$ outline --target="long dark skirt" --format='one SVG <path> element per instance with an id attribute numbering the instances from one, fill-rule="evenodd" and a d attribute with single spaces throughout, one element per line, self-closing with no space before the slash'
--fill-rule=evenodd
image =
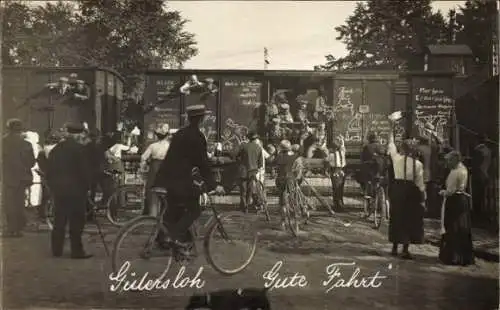
<path id="1" fill-rule="evenodd" d="M 423 221 L 424 213 L 424 209 L 421 204 L 422 196 L 419 190 L 412 181 L 400 180 L 393 180 L 390 185 L 389 189 L 390 211 L 389 234 L 388 238 L 391 243 L 406 244 L 419 244 L 423 243 L 424 237 Z"/>
<path id="2" fill-rule="evenodd" d="M 471 228 L 470 203 L 469 198 L 462 194 L 456 194 L 447 198 L 445 206 L 445 214 L 444 219 L 445 233 L 442 237 L 440 249 L 439 258 L 444 264 L 451 265 L 467 265 L 474 264 L 474 258 Z"/>

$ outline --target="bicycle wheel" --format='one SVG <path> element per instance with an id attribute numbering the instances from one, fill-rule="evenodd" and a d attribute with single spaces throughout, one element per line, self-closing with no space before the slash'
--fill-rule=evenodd
<path id="1" fill-rule="evenodd" d="M 286 210 L 285 215 L 287 222 L 289 228 L 294 236 L 295 237 L 297 237 L 299 233 L 299 223 L 298 218 L 300 213 L 299 213 L 297 208 L 296 207 L 297 203 L 291 193 L 288 193 L 287 197 L 286 198 L 288 201 Z"/>
<path id="2" fill-rule="evenodd" d="M 375 202 L 374 213 L 374 224 L 376 229 L 378 229 L 381 225 L 383 214 L 385 209 L 384 204 L 385 206 L 385 197 L 384 192 L 382 187 L 378 187 L 376 190 L 376 194 L 374 204 Z"/>
<path id="3" fill-rule="evenodd" d="M 256 223 L 251 223 L 249 216 L 238 212 L 229 212 L 224 214 L 220 214 L 210 225 L 204 239 L 204 248 L 207 261 L 216 271 L 224 275 L 232 275 L 240 272 L 246 268 L 255 256 L 258 238 L 258 234 L 256 230 L 251 227 Z"/>
<path id="4" fill-rule="evenodd" d="M 125 185 L 117 188 L 107 202 L 106 214 L 109 221 L 115 226 L 120 227 L 141 215 L 143 211 L 145 198 L 143 188 L 138 186 Z"/>
<path id="5" fill-rule="evenodd" d="M 166 233 L 166 228 L 159 222 L 157 218 L 150 216 L 142 216 L 130 222 L 121 228 L 115 240 L 112 251 L 112 270 L 115 275 L 123 272 L 125 268 L 133 270 L 133 272 L 141 277 L 147 273 L 151 278 L 160 279 L 166 274 L 170 267 L 172 262 L 172 250 L 163 250 L 157 249 L 155 241 L 160 230 Z"/>
<path id="6" fill-rule="evenodd" d="M 256 183 L 258 187 L 258 191 L 262 194 L 263 203 L 262 201 L 262 208 L 267 222 L 271 222 L 269 221 L 271 220 L 267 204 L 267 199 L 264 186 L 261 182 L 257 181 Z"/>

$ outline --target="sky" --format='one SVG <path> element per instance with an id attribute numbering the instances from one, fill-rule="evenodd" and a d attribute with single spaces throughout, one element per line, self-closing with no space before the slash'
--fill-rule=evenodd
<path id="1" fill-rule="evenodd" d="M 312 70 L 314 66 L 325 63 L 325 55 L 330 54 L 339 57 L 347 54 L 345 45 L 335 39 L 337 35 L 334 28 L 343 24 L 354 11 L 356 1 L 168 1 L 169 9 L 180 11 L 183 17 L 189 20 L 185 29 L 195 34 L 198 44 L 199 54 L 185 63 L 184 68 L 189 69 L 264 69 L 264 46 L 268 49 L 270 63 L 267 69 L 274 70 L 294 69 L 299 70 Z M 450 9 L 460 6 L 466 1 L 433 1 L 433 8 L 445 13 Z"/>

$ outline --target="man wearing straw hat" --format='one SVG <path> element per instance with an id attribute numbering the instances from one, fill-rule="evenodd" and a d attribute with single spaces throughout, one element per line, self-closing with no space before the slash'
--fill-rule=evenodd
<path id="1" fill-rule="evenodd" d="M 6 228 L 5 235 L 11 237 L 18 237 L 22 236 L 22 231 L 26 223 L 26 218 L 24 212 L 25 189 L 32 183 L 32 173 L 31 169 L 35 164 L 35 159 L 33 149 L 30 143 L 24 140 L 22 136 L 23 129 L 23 123 L 18 119 L 10 119 L 7 123 L 7 135 L 3 136 L 2 159 L 2 200 L 3 214 L 6 221 Z"/>
<path id="2" fill-rule="evenodd" d="M 173 246 L 180 256 L 188 257 L 191 253 L 193 238 L 189 230 L 194 221 L 201 215 L 200 196 L 202 192 L 208 192 L 213 190 L 220 195 L 224 192 L 222 186 L 216 184 L 214 177 L 209 165 L 206 140 L 200 129 L 208 113 L 204 105 L 194 105 L 187 108 L 188 126 L 182 128 L 173 135 L 169 149 L 160 167 L 154 183 L 155 187 L 165 188 L 168 193 L 167 197 L 168 209 L 163 220 L 169 231 L 172 243 L 167 243 L 163 233 L 159 234 L 157 240 L 159 247 L 163 248 Z M 199 175 L 193 176 L 193 169 L 199 170 Z M 202 186 L 197 185 L 202 182 Z"/>

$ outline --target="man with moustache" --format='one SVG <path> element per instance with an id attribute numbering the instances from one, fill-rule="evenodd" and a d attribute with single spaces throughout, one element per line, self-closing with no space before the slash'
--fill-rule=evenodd
<path id="1" fill-rule="evenodd" d="M 92 170 L 89 166 L 89 162 L 85 155 L 87 155 L 86 148 L 83 144 L 84 126 L 77 124 L 68 124 L 66 127 L 67 136 L 65 140 L 57 144 L 51 152 L 47 162 L 47 181 L 53 195 L 55 208 L 54 213 L 54 226 L 51 237 L 52 253 L 54 257 L 61 257 L 63 253 L 66 226 L 69 221 L 71 249 L 71 258 L 76 259 L 86 259 L 92 257 L 92 255 L 85 253 L 82 242 L 82 235 L 85 223 L 87 193 L 90 187 L 92 175 Z"/>
<path id="2" fill-rule="evenodd" d="M 154 187 L 166 188 L 168 209 L 163 219 L 172 240 L 168 244 L 162 231 L 158 234 L 157 243 L 160 248 L 169 248 L 173 246 L 179 256 L 185 258 L 190 257 L 193 238 L 189 230 L 194 221 L 201 215 L 200 196 L 203 192 L 208 192 L 213 190 L 220 195 L 224 192 L 223 187 L 216 184 L 214 177 L 209 165 L 207 150 L 207 141 L 200 129 L 208 113 L 204 105 L 194 105 L 187 108 L 188 126 L 180 129 L 173 135 L 169 149 L 157 174 Z M 193 169 L 199 170 L 199 175 L 193 176 Z"/>

